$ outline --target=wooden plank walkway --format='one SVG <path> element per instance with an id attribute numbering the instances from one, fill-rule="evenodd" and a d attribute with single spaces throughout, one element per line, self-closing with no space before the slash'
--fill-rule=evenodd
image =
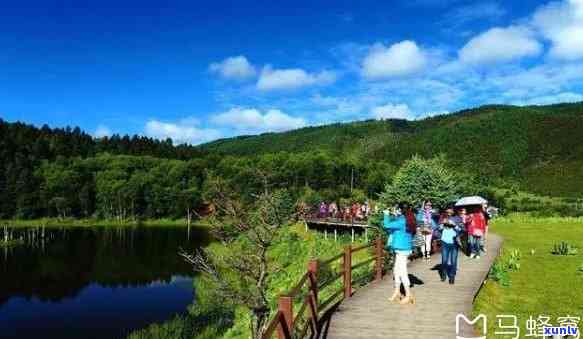
<path id="1" fill-rule="evenodd" d="M 441 254 L 434 254 L 430 264 L 418 259 L 409 264 L 409 274 L 414 276 L 412 292 L 416 298 L 416 305 L 402 305 L 391 303 L 387 299 L 393 292 L 392 274 L 386 275 L 383 280 L 357 290 L 350 299 L 344 300 L 332 317 L 326 338 L 333 339 L 379 338 L 388 339 L 392 338 L 407 339 L 449 339 L 456 338 L 455 329 L 455 319 L 457 314 L 462 313 L 470 318 L 474 297 L 478 292 L 502 244 L 502 239 L 497 235 L 489 234 L 487 245 L 487 253 L 479 259 L 470 259 L 461 253 L 458 259 L 458 271 L 455 285 L 450 285 L 446 282 L 441 282 L 436 267 L 441 261 Z M 462 328 L 462 332 L 467 334 L 473 331 L 470 327 Z"/>
<path id="2" fill-rule="evenodd" d="M 305 219 L 306 223 L 310 224 L 321 225 L 325 225 L 345 227 L 351 228 L 349 227 L 368 228 L 372 228 L 374 227 L 367 225 L 369 224 L 365 221 L 360 222 L 348 222 L 340 220 L 329 218 L 331 219 Z"/>

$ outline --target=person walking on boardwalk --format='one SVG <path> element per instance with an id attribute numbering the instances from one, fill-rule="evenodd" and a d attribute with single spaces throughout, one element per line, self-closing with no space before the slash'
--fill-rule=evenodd
<path id="1" fill-rule="evenodd" d="M 454 284 L 457 270 L 458 252 L 458 245 L 456 240 L 461 230 L 460 226 L 456 225 L 454 221 L 450 219 L 450 217 L 446 215 L 441 220 L 439 226 L 441 233 L 441 246 L 442 259 L 440 273 L 441 281 L 445 281 L 449 277 L 449 284 Z"/>
<path id="2" fill-rule="evenodd" d="M 423 208 L 419 211 L 418 216 L 418 220 L 422 226 L 419 231 L 419 233 L 417 236 L 417 244 L 421 249 L 421 253 L 424 259 L 429 263 L 431 256 L 432 242 L 433 234 L 434 230 L 438 228 L 437 224 L 433 218 L 433 207 L 431 201 L 427 201 L 423 204 Z"/>
<path id="3" fill-rule="evenodd" d="M 328 207 L 329 215 L 332 218 L 337 218 L 338 212 L 338 207 L 335 201 L 334 201 L 330 203 Z"/>
<path id="4" fill-rule="evenodd" d="M 481 251 L 486 254 L 486 245 L 488 233 L 489 223 L 491 216 L 489 212 L 488 211 L 488 205 L 489 204 L 486 203 L 482 204 L 482 212 L 484 216 L 485 224 L 484 236 L 482 238 L 480 244 Z"/>
<path id="5" fill-rule="evenodd" d="M 360 212 L 360 208 L 357 202 L 353 202 L 352 206 L 351 207 L 351 217 L 353 221 L 357 219 Z"/>
<path id="6" fill-rule="evenodd" d="M 467 212 L 466 208 L 460 208 L 458 211 L 459 220 L 461 220 L 462 234 L 461 239 L 462 237 L 462 242 L 464 246 L 462 250 L 466 256 L 470 257 L 472 252 L 470 244 L 470 237 L 469 230 L 471 219 Z"/>
<path id="7" fill-rule="evenodd" d="M 326 203 L 327 202 L 322 201 L 320 204 L 319 209 L 319 213 L 318 217 L 321 218 L 327 218 L 328 216 L 328 207 Z"/>
<path id="8" fill-rule="evenodd" d="M 349 206 L 347 206 L 343 208 L 343 210 L 342 217 L 343 221 L 348 222 L 351 220 L 351 210 Z"/>
<path id="9" fill-rule="evenodd" d="M 466 226 L 464 220 L 466 218 L 461 216 L 465 214 L 465 209 L 460 209 L 456 214 L 453 207 L 449 207 L 446 211 L 448 215 L 449 222 L 454 225 L 457 226 L 458 230 L 456 240 L 458 247 L 458 252 L 461 250 L 462 254 L 466 254 L 467 244 L 467 231 Z"/>
<path id="10" fill-rule="evenodd" d="M 386 231 L 390 233 L 389 241 L 387 245 L 393 251 L 395 255 L 393 271 L 394 279 L 394 294 L 388 299 L 393 302 L 399 300 L 399 304 L 415 304 L 415 299 L 411 292 L 407 266 L 409 256 L 412 252 L 412 236 L 415 232 L 415 225 L 411 224 L 407 225 L 406 217 L 401 212 L 407 210 L 401 205 L 399 209 L 392 215 L 388 210 L 383 211 L 384 215 L 383 222 L 383 226 Z M 401 294 L 400 284 L 403 285 L 405 293 L 404 297 Z"/>
<path id="11" fill-rule="evenodd" d="M 481 243 L 485 233 L 486 227 L 486 220 L 480 208 L 471 213 L 468 218 L 468 230 L 470 253 L 470 258 L 474 258 L 479 259 L 480 257 L 481 250 L 483 246 Z"/>

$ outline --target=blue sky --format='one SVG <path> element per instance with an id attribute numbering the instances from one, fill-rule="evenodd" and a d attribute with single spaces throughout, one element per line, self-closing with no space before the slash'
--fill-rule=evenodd
<path id="1" fill-rule="evenodd" d="M 499 103 L 525 105 L 583 100 L 583 0 L 535 1 L 481 1 L 441 0 L 375 1 L 167 1 L 162 7 L 158 1 L 104 1 L 95 2 L 73 1 L 22 1 L 3 4 L 0 30 L 0 117 L 9 121 L 18 120 L 39 125 L 46 123 L 53 127 L 78 126 L 95 135 L 138 134 L 196 144 L 227 136 L 275 131 L 340 121 L 393 118 L 416 119 L 484 104 Z"/>

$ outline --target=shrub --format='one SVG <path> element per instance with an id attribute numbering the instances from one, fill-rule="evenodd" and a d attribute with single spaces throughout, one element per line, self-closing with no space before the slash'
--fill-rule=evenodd
<path id="1" fill-rule="evenodd" d="M 519 249 L 515 249 L 511 251 L 506 263 L 509 270 L 512 271 L 516 271 L 520 270 L 520 265 L 521 253 Z"/>
<path id="2" fill-rule="evenodd" d="M 503 262 L 499 261 L 496 261 L 490 270 L 489 275 L 489 279 L 490 279 L 497 282 L 502 286 L 506 287 L 510 286 L 510 278 L 508 272 L 508 271 L 504 266 Z"/>
<path id="3" fill-rule="evenodd" d="M 577 248 L 565 241 L 561 241 L 560 243 L 555 243 L 551 252 L 552 254 L 557 255 L 561 255 L 565 256 L 570 255 L 576 255 L 578 251 Z"/>
<path id="4" fill-rule="evenodd" d="M 488 278 L 492 280 L 498 282 L 501 286 L 505 287 L 509 287 L 511 285 L 510 272 L 515 272 L 520 270 L 520 260 L 522 255 L 519 249 L 512 249 L 508 255 L 505 255 L 497 259 L 490 270 Z"/>

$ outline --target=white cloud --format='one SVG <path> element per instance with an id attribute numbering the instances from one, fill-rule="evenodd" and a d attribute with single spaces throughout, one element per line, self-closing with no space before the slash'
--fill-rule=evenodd
<path id="1" fill-rule="evenodd" d="M 556 38 L 553 46 L 550 51 L 551 56 L 563 59 L 569 60 L 573 60 L 583 58 L 583 26 L 579 27 L 573 27 L 567 28 L 562 32 L 560 40 Z"/>
<path id="2" fill-rule="evenodd" d="M 413 114 L 409 108 L 407 104 L 396 104 L 388 103 L 388 104 L 380 106 L 375 107 L 371 110 L 372 116 L 376 119 L 413 119 Z"/>
<path id="3" fill-rule="evenodd" d="M 569 0 L 558 2 L 552 2 L 537 9 L 532 18 L 532 24 L 548 39 L 552 42 L 551 48 L 549 53 L 553 57 L 568 60 L 573 60 L 583 58 L 583 0 Z"/>
<path id="4" fill-rule="evenodd" d="M 556 94 L 530 98 L 525 100 L 517 101 L 513 102 L 513 104 L 520 105 L 546 105 L 559 103 L 570 102 L 579 102 L 583 101 L 583 95 L 578 93 L 568 92 L 563 92 Z"/>
<path id="5" fill-rule="evenodd" d="M 257 89 L 262 91 L 281 90 L 286 90 L 295 89 L 308 86 L 317 85 L 326 85 L 332 83 L 336 80 L 336 74 L 331 71 L 324 71 L 317 73 L 309 73 L 302 69 L 273 69 L 270 65 L 266 65 L 262 70 L 256 85 Z"/>
<path id="6" fill-rule="evenodd" d="M 106 126 L 101 124 L 99 125 L 98 125 L 94 133 L 94 135 L 96 138 L 100 138 L 113 135 L 112 134 L 112 131 Z"/>
<path id="7" fill-rule="evenodd" d="M 578 101 L 583 93 L 583 59 L 577 60 L 583 32 L 578 30 L 583 24 L 583 8 L 583 0 L 561 0 L 540 8 L 521 18 L 510 18 L 498 0 L 466 6 L 454 6 L 460 9 L 447 12 L 454 20 L 469 25 L 456 28 L 460 32 L 487 26 L 486 12 L 492 14 L 494 18 L 512 19 L 511 26 L 490 25 L 469 35 L 461 49 L 444 40 L 443 44 L 421 45 L 410 39 L 393 44 L 379 43 L 372 45 L 347 42 L 332 48 L 330 52 L 337 62 L 338 72 L 345 72 L 347 80 L 354 80 L 354 76 L 373 81 L 355 81 L 323 89 L 314 86 L 334 81 L 335 75 L 328 79 L 316 71 L 308 71 L 308 66 L 283 66 L 279 69 L 257 66 L 258 76 L 252 86 L 222 90 L 222 107 L 251 107 L 234 109 L 237 115 L 231 111 L 220 114 L 210 120 L 211 125 L 234 134 L 251 131 L 280 130 L 285 123 L 266 123 L 267 110 L 252 107 L 284 107 L 286 111 L 298 115 L 290 116 L 282 112 L 280 116 L 297 119 L 288 124 L 296 127 L 305 125 L 304 117 L 311 125 L 316 124 L 372 118 L 416 118 L 492 103 L 515 104 L 545 104 L 566 101 Z M 313 90 L 276 95 L 262 93 L 271 90 L 300 88 L 314 85 Z M 482 20 L 477 27 L 468 27 L 477 20 Z M 444 23 L 440 21 L 435 29 L 443 29 Z"/>
<path id="8" fill-rule="evenodd" d="M 330 53 L 336 58 L 343 69 L 347 71 L 356 73 L 361 71 L 362 65 L 362 61 L 366 56 L 369 52 L 370 46 L 363 44 L 352 42 L 345 42 L 331 48 Z"/>
<path id="9" fill-rule="evenodd" d="M 245 56 L 236 56 L 227 58 L 220 62 L 210 64 L 209 69 L 212 73 L 215 73 L 226 79 L 239 80 L 243 80 L 254 77 L 256 74 L 255 66 L 251 65 Z"/>
<path id="10" fill-rule="evenodd" d="M 314 104 L 318 106 L 333 110 L 336 115 L 340 116 L 353 115 L 358 113 L 363 110 L 365 105 L 364 98 L 360 96 L 358 97 L 346 97 L 324 96 L 316 94 L 309 100 Z"/>
<path id="11" fill-rule="evenodd" d="M 211 117 L 211 122 L 215 124 L 223 126 L 228 126 L 237 129 L 241 129 L 254 128 L 262 124 L 263 120 L 263 116 L 257 109 L 237 108 L 233 108 L 225 112 Z"/>
<path id="12" fill-rule="evenodd" d="M 471 39 L 459 52 L 459 57 L 461 61 L 465 63 L 476 64 L 489 63 L 505 61 L 509 61 L 540 54 L 542 47 L 540 43 L 534 38 L 533 34 L 528 28 L 519 26 L 512 26 L 505 28 L 493 28 Z"/>
<path id="13" fill-rule="evenodd" d="M 220 138 L 222 135 L 218 130 L 212 129 L 199 128 L 195 126 L 181 123 L 179 124 L 163 122 L 153 119 L 147 122 L 145 128 L 145 134 L 153 138 L 162 139 L 171 138 L 176 143 L 185 143 L 196 144 L 209 141 Z"/>
<path id="14" fill-rule="evenodd" d="M 303 118 L 291 116 L 277 109 L 270 109 L 263 113 L 259 110 L 254 108 L 245 108 L 237 107 L 211 117 L 211 122 L 217 125 L 224 126 L 237 130 L 252 133 L 271 131 L 281 131 L 299 128 L 306 126 L 306 122 Z"/>
<path id="15" fill-rule="evenodd" d="M 368 54 L 364 59 L 362 63 L 362 68 L 361 72 L 364 77 L 370 79 L 377 79 L 404 76 L 412 74 L 422 70 L 426 63 L 426 58 L 425 54 L 417 45 L 414 41 L 406 40 L 387 47 L 380 43 L 373 45 Z"/>
<path id="16" fill-rule="evenodd" d="M 521 101 L 524 97 L 543 96 L 563 91 L 573 91 L 569 88 L 576 88 L 583 85 L 583 63 L 575 64 L 560 64 L 546 64 L 540 65 L 526 69 L 510 69 L 504 74 L 497 74 L 489 75 L 482 82 L 484 89 L 490 89 L 489 86 L 512 93 L 512 95 L 505 96 Z"/>
<path id="17" fill-rule="evenodd" d="M 406 103 L 411 110 L 417 114 L 425 112 L 444 111 L 451 111 L 459 107 L 460 103 L 465 101 L 466 90 L 465 86 L 460 84 L 458 78 L 455 78 L 451 75 L 434 79 L 428 76 L 434 74 L 429 74 L 423 78 L 415 79 L 415 81 L 410 81 L 406 79 L 394 80 L 380 83 L 376 82 L 368 84 L 364 90 L 371 96 L 382 99 L 375 107 L 388 102 L 395 103 Z"/>
<path id="18" fill-rule="evenodd" d="M 447 25 L 453 28 L 457 28 L 468 23 L 472 23 L 478 20 L 496 20 L 506 15 L 506 11 L 498 2 L 480 2 L 463 6 L 457 7 L 453 9 L 444 15 L 444 19 L 439 22 L 442 24 Z"/>
<path id="19" fill-rule="evenodd" d="M 180 119 L 179 122 L 180 125 L 199 125 L 200 123 L 200 119 L 194 116 L 187 116 L 187 117 Z"/>
<path id="20" fill-rule="evenodd" d="M 390 79 L 380 82 L 361 82 L 358 88 L 353 88 L 344 95 L 326 95 L 316 94 L 309 99 L 312 106 L 302 109 L 310 112 L 315 120 L 330 122 L 357 120 L 372 117 L 376 118 L 389 117 L 398 117 L 411 119 L 437 112 L 453 111 L 464 106 L 466 90 L 463 86 L 458 86 L 458 78 L 454 78 L 450 75 L 446 75 L 444 79 L 432 79 L 427 76 L 414 79 L 415 81 L 405 78 Z M 406 105 L 410 113 L 407 115 L 401 114 L 405 111 L 401 105 Z"/>

